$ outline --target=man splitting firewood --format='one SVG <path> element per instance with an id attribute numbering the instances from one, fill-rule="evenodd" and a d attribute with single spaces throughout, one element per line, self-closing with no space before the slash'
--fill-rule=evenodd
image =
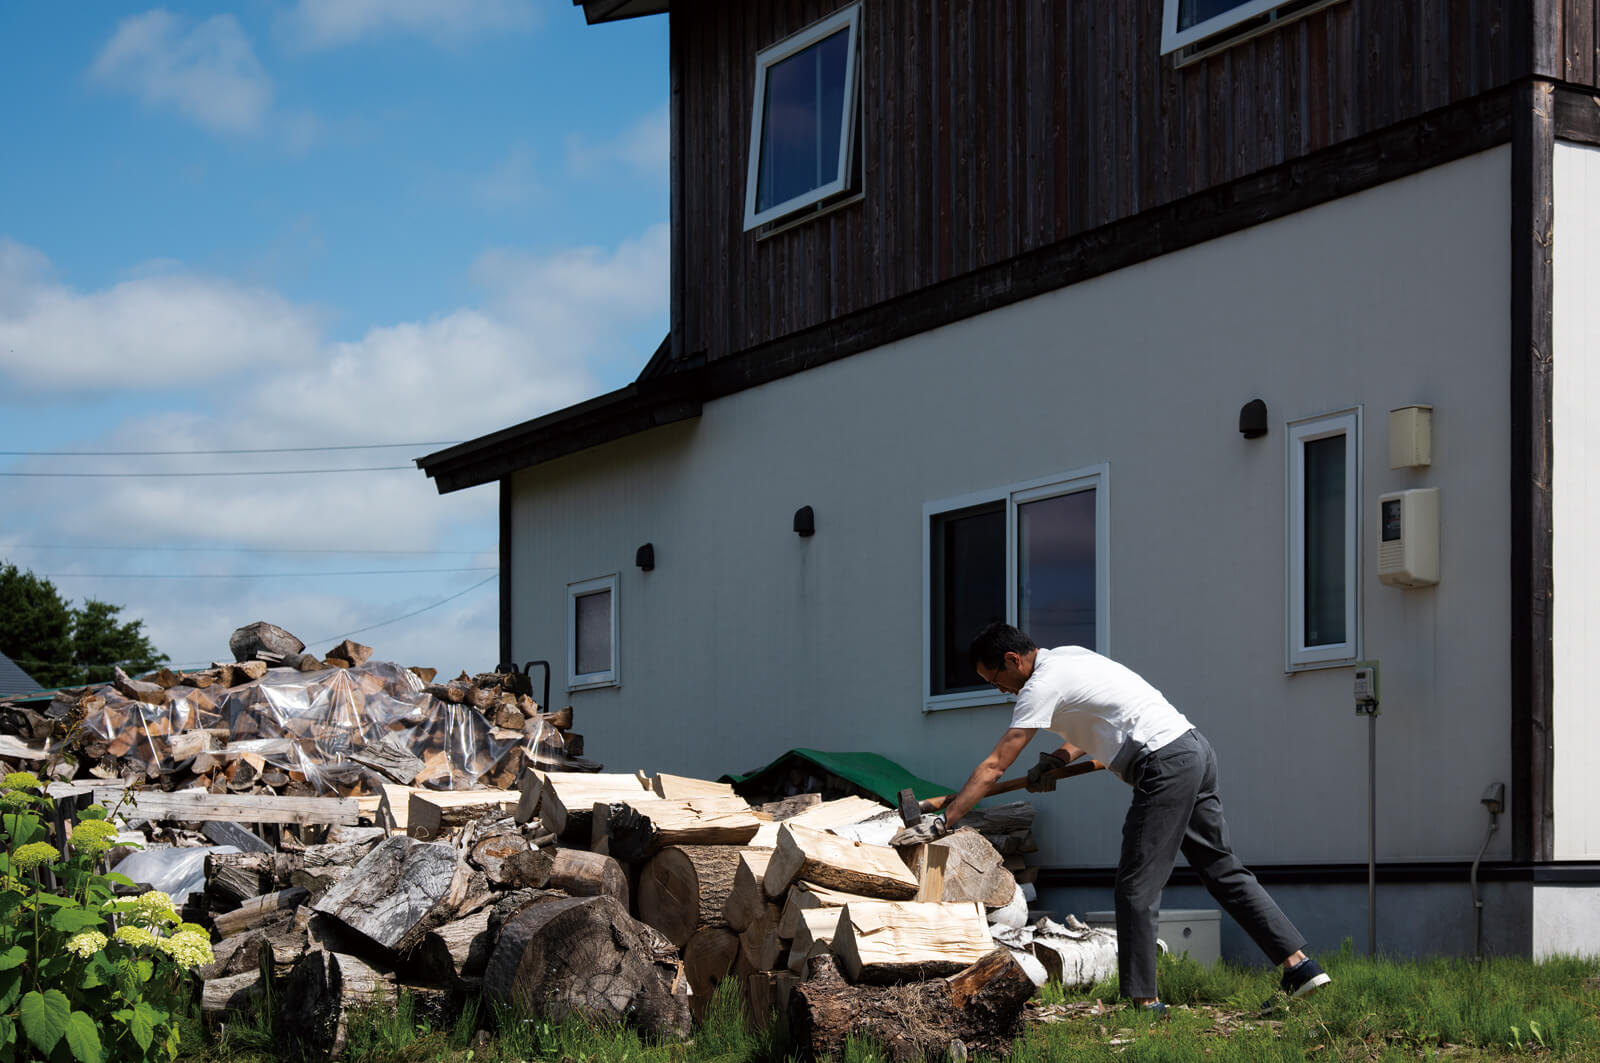
<path id="1" fill-rule="evenodd" d="M 1130 669 L 1080 646 L 1040 649 L 1027 635 L 1011 625 L 996 622 L 983 630 L 971 644 L 970 659 L 982 681 L 1017 697 L 1011 726 L 944 809 L 895 836 L 895 845 L 929 840 L 945 835 L 997 782 L 1041 728 L 1065 740 L 1057 750 L 1041 754 L 1039 763 L 1028 771 L 1028 791 L 1053 791 L 1057 773 L 1073 760 L 1089 755 L 1134 789 L 1125 822 L 1114 891 L 1121 993 L 1156 1016 L 1166 1013 L 1155 986 L 1159 898 L 1180 851 L 1199 874 L 1205 887 L 1271 960 L 1284 968 L 1280 985 L 1292 998 L 1309 994 L 1332 980 L 1303 950 L 1306 941 L 1232 851 L 1217 786 L 1216 758 L 1208 741 L 1159 691 Z"/>

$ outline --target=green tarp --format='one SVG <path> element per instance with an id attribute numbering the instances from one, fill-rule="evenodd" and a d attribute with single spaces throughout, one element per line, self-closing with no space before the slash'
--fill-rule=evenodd
<path id="1" fill-rule="evenodd" d="M 900 765 L 879 754 L 868 752 L 827 752 L 809 749 L 792 749 L 758 770 L 745 774 L 726 774 L 721 780 L 738 786 L 747 782 L 758 784 L 761 777 L 786 772 L 795 759 L 804 761 L 846 780 L 878 797 L 890 806 L 895 806 L 899 791 L 909 787 L 919 801 L 951 793 L 954 789 L 916 776 Z"/>

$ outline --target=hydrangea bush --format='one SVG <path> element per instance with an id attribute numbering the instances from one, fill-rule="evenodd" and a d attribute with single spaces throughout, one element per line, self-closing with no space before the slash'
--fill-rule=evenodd
<path id="1" fill-rule="evenodd" d="M 0 1063 L 37 1059 L 88 1062 L 174 1060 L 178 1052 L 177 1014 L 192 1000 L 193 969 L 213 961 L 208 933 L 199 925 L 181 922 L 168 895 L 157 891 L 118 897 L 116 887 L 135 887 L 125 875 L 100 873 L 99 867 L 117 832 L 101 806 L 91 806 L 73 827 L 66 855 L 43 838 L 49 832 L 37 811 L 50 803 L 33 773 L 16 772 L 0 778 Z M 46 888 L 46 871 L 54 875 L 54 887 Z"/>

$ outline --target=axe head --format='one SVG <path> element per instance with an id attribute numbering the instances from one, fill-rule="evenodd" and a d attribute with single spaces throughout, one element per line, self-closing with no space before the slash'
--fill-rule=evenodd
<path id="1" fill-rule="evenodd" d="M 918 802 L 911 788 L 905 788 L 897 793 L 897 805 L 899 813 L 905 826 L 914 826 L 920 821 L 922 813 Z"/>

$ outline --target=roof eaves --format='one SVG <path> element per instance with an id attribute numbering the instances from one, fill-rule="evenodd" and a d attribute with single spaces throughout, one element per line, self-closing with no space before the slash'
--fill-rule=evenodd
<path id="1" fill-rule="evenodd" d="M 574 6 L 581 6 L 584 10 L 586 21 L 591 25 L 600 23 L 647 16 L 667 12 L 669 8 L 669 0 L 573 0 Z"/>
<path id="2" fill-rule="evenodd" d="M 641 379 L 618 390 L 417 459 L 417 467 L 434 480 L 441 494 L 494 481 L 523 469 L 657 427 L 699 416 L 703 406 L 704 369 L 692 368 L 665 374 L 648 380 Z"/>

